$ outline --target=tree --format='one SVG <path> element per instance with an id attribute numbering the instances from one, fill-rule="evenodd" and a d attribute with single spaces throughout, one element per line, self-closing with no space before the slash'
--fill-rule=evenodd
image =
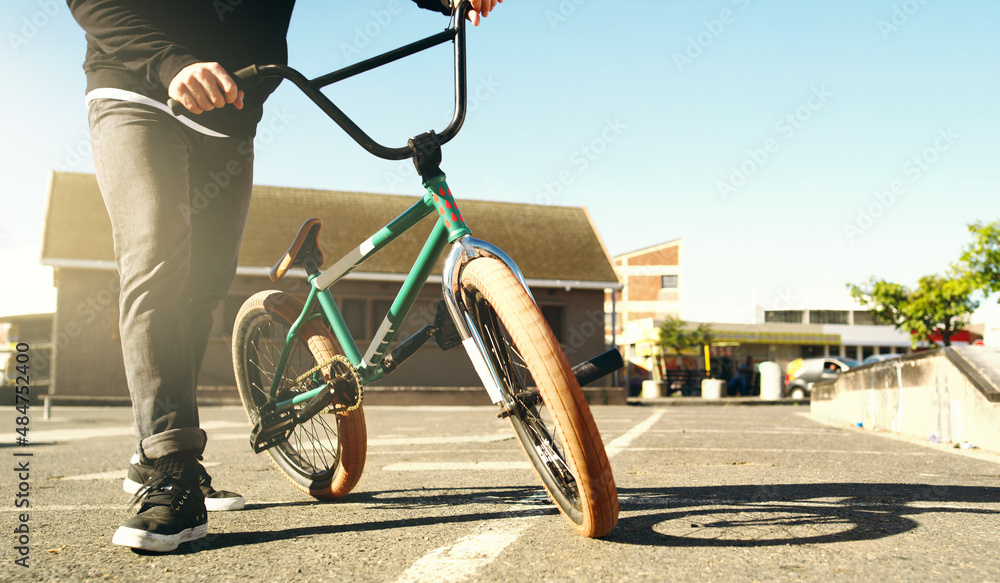
<path id="1" fill-rule="evenodd" d="M 989 295 L 1000 290 L 1000 222 L 987 223 L 977 222 L 967 226 L 974 240 L 964 251 L 961 257 L 959 265 L 955 267 L 955 271 L 962 277 L 969 279 L 971 285 Z"/>
<path id="2" fill-rule="evenodd" d="M 686 324 L 683 320 L 673 317 L 668 317 L 661 325 L 658 330 L 657 344 L 665 354 L 671 349 L 675 350 L 678 354 L 687 348 L 709 344 L 711 340 L 710 328 L 707 324 L 703 323 L 693 330 L 688 329 Z"/>
<path id="3" fill-rule="evenodd" d="M 711 344 L 711 329 L 709 325 L 705 323 L 700 323 L 696 329 L 690 332 L 690 336 L 691 346 L 697 346 L 700 348 Z"/>
<path id="4" fill-rule="evenodd" d="M 936 275 L 920 277 L 917 289 L 912 290 L 900 284 L 872 278 L 863 286 L 848 284 L 851 295 L 877 318 L 911 334 L 911 340 L 914 347 L 921 340 L 932 342 L 932 336 L 940 335 L 945 345 L 950 346 L 950 337 L 967 323 L 968 316 L 978 307 L 978 301 L 971 298 L 976 289 L 969 277 L 944 277 Z"/>

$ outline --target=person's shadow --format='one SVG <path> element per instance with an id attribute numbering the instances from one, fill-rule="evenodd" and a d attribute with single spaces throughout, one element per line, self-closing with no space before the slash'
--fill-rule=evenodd
<path id="1" fill-rule="evenodd" d="M 678 487 L 641 489 L 625 488 L 618 489 L 621 512 L 617 527 L 603 539 L 610 543 L 653 546 L 754 547 L 832 543 L 886 538 L 917 528 L 916 516 L 939 513 L 985 514 L 1000 517 L 1000 488 L 990 487 L 879 483 L 827 483 L 819 484 L 797 484 Z M 394 511 L 390 520 L 367 520 L 363 522 L 209 534 L 206 538 L 182 545 L 174 552 L 181 554 L 336 533 L 376 531 L 446 523 L 458 524 L 558 512 L 539 487 L 486 488 L 439 490 L 434 495 L 418 490 L 352 493 L 343 501 L 363 504 L 373 510 L 425 510 L 437 507 L 450 507 L 451 511 L 441 514 L 420 512 L 420 516 L 405 517 Z M 289 508 L 325 504 L 311 500 L 263 505 L 248 504 L 245 511 L 278 507 Z M 997 503 L 997 509 L 958 507 L 954 504 Z M 471 509 L 486 503 L 505 506 L 504 510 Z M 470 512 L 454 512 L 455 507 L 470 506 Z"/>

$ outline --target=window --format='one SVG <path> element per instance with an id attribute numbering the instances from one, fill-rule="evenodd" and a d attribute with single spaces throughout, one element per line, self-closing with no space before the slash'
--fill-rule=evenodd
<path id="1" fill-rule="evenodd" d="M 365 300 L 361 299 L 343 299 L 341 303 L 340 309 L 345 322 L 348 328 L 357 339 L 363 339 L 368 337 L 365 328 Z"/>
<path id="2" fill-rule="evenodd" d="M 803 318 L 804 312 L 800 310 L 781 310 L 777 311 L 765 311 L 765 323 L 792 323 L 799 324 L 803 323 Z"/>
<path id="3" fill-rule="evenodd" d="M 848 311 L 844 310 L 817 310 L 809 312 L 809 322 L 812 324 L 848 324 Z"/>
<path id="4" fill-rule="evenodd" d="M 678 288 L 678 275 L 661 275 L 661 288 L 669 288 L 671 289 Z"/>
<path id="5" fill-rule="evenodd" d="M 544 305 L 540 307 L 543 317 L 551 328 L 558 342 L 562 343 L 563 337 L 563 314 L 564 310 L 562 306 L 552 305 Z"/>

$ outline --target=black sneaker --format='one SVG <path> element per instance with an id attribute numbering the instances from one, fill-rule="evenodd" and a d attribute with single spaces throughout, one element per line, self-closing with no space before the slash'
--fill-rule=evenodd
<path id="1" fill-rule="evenodd" d="M 199 487 L 199 465 L 196 459 L 176 459 L 167 457 L 156 460 L 149 483 L 141 488 L 135 497 L 139 507 L 138 514 L 126 522 L 115 532 L 112 543 L 135 549 L 156 552 L 171 552 L 183 543 L 204 538 L 207 533 L 207 515 L 203 495 Z"/>
<path id="2" fill-rule="evenodd" d="M 243 509 L 246 501 L 241 495 L 227 491 L 217 491 L 211 485 L 212 478 L 200 463 L 198 465 L 201 490 L 205 498 L 205 503 L 207 511 L 229 511 Z M 153 474 L 153 466 L 142 464 L 140 457 L 137 453 L 132 456 L 128 472 L 123 484 L 123 491 L 132 494 L 136 494 Z"/>

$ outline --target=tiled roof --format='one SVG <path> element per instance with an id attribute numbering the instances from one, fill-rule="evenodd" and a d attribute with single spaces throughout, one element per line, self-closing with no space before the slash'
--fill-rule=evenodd
<path id="1" fill-rule="evenodd" d="M 511 256 L 527 278 L 587 282 L 618 282 L 610 259 L 585 209 L 581 207 L 546 206 L 475 200 L 458 200 L 464 216 L 474 236 L 498 246 Z M 406 196 L 261 186 L 255 186 L 250 213 L 239 258 L 240 267 L 271 267 L 287 249 L 302 222 L 312 216 L 324 220 L 320 240 L 329 266 L 419 199 L 415 196 Z M 53 172 L 50 188 L 42 252 L 43 263 L 57 263 L 61 260 L 110 262 L 114 260 L 110 224 L 94 174 Z M 431 227 L 429 218 L 357 269 L 356 273 L 366 272 L 400 274 L 408 271 Z"/>

